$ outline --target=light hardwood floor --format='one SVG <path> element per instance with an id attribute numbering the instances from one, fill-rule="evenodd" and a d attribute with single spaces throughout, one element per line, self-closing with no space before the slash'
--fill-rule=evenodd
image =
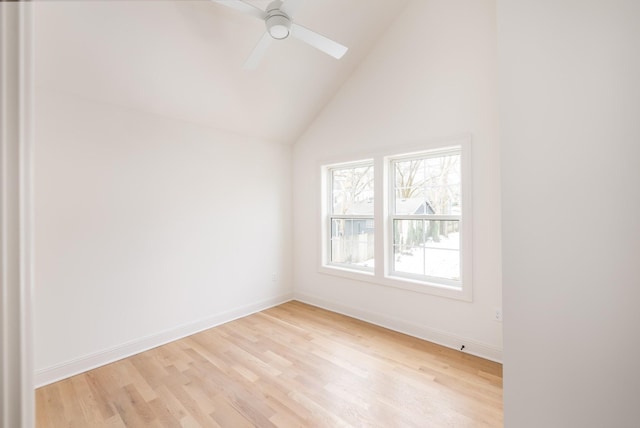
<path id="1" fill-rule="evenodd" d="M 41 388 L 36 391 L 37 427 L 218 427 L 229 428 L 252 427 L 501 427 L 503 423 L 502 402 L 502 369 L 501 365 L 308 305 L 293 301 Z"/>

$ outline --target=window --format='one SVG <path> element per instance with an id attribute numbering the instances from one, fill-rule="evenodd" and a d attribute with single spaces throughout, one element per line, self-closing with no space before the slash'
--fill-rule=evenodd
<path id="1" fill-rule="evenodd" d="M 328 223 L 326 230 L 330 233 L 327 260 L 330 265 L 346 267 L 368 271 L 372 271 L 374 266 L 374 189 L 373 161 L 365 162 L 333 167 L 329 168 L 327 176 L 329 180 Z"/>
<path id="2" fill-rule="evenodd" d="M 429 152 L 408 157 L 391 158 L 390 163 L 390 181 L 393 187 L 389 205 L 389 215 L 392 251 L 389 266 L 391 275 L 426 281 L 436 282 L 457 287 L 460 280 L 460 232 L 461 210 L 461 183 L 460 150 L 454 149 L 443 152 Z"/>
<path id="3" fill-rule="evenodd" d="M 421 292 L 471 300 L 471 214 L 469 146 L 468 139 L 460 139 L 417 149 L 413 148 L 395 153 L 381 153 L 367 160 L 333 164 L 323 166 L 323 255 L 320 268 L 323 272 Z"/>

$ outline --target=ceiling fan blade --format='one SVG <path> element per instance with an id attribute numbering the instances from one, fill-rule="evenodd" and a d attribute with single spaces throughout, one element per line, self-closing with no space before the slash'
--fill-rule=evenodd
<path id="1" fill-rule="evenodd" d="M 241 0 L 211 0 L 215 2 L 234 9 L 239 11 L 245 14 L 253 16 L 258 18 L 264 20 L 266 16 L 266 12 L 259 8 L 251 4 L 245 2 Z"/>
<path id="2" fill-rule="evenodd" d="M 292 35 L 300 40 L 305 42 L 316 48 L 337 59 L 340 59 L 346 52 L 348 48 L 330 39 L 304 27 L 297 24 L 293 23 L 291 28 L 292 32 Z"/>
<path id="3" fill-rule="evenodd" d="M 266 31 L 260 40 L 253 50 L 252 52 L 243 65 L 243 69 L 247 70 L 251 70 L 255 69 L 260 61 L 264 55 L 268 47 L 274 39 Z"/>
<path id="4" fill-rule="evenodd" d="M 290 17 L 294 16 L 296 12 L 305 2 L 305 0 L 284 0 L 280 9 L 280 10 L 287 14 Z"/>

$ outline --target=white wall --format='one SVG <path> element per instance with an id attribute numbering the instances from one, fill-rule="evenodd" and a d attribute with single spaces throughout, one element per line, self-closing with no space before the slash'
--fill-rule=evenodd
<path id="1" fill-rule="evenodd" d="M 228 134 L 187 123 L 81 100 L 38 88 L 36 92 L 35 155 L 35 228 L 36 326 L 35 330 L 37 383 L 41 384 L 209 326 L 291 298 L 292 289 L 290 268 L 291 248 L 291 147 Z"/>
<path id="2" fill-rule="evenodd" d="M 496 37 L 495 4 L 489 0 L 426 1 L 416 0 L 409 4 L 364 62 L 294 147 L 294 281 L 297 298 L 454 346 L 464 344 L 469 351 L 497 359 L 501 359 L 502 337 L 501 324 L 493 320 L 494 310 L 501 305 L 499 150 L 496 78 Z M 468 132 L 472 137 L 474 256 L 473 299 L 471 303 L 326 275 L 318 272 L 320 244 L 319 238 L 320 164 L 352 153 L 366 155 L 368 151 L 424 142 Z"/>
<path id="3" fill-rule="evenodd" d="M 504 386 L 506 427 L 539 427 L 640 427 L 640 215 L 640 25 L 640 4 L 636 1 L 576 1 L 500 0 L 498 10 L 500 59 L 499 63 L 502 143 L 504 327 Z"/>

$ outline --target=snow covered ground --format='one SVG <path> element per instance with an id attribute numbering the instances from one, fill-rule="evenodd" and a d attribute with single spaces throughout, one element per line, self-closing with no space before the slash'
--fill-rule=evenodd
<path id="1" fill-rule="evenodd" d="M 401 253 L 396 250 L 394 253 L 393 265 L 392 269 L 397 272 L 431 276 L 456 280 L 460 279 L 460 257 L 459 253 L 460 241 L 459 233 L 450 233 L 448 237 L 442 236 L 440 242 L 427 242 L 424 247 L 417 246 L 406 249 Z M 370 259 L 356 264 L 365 267 L 374 267 L 375 263 L 374 259 Z"/>

